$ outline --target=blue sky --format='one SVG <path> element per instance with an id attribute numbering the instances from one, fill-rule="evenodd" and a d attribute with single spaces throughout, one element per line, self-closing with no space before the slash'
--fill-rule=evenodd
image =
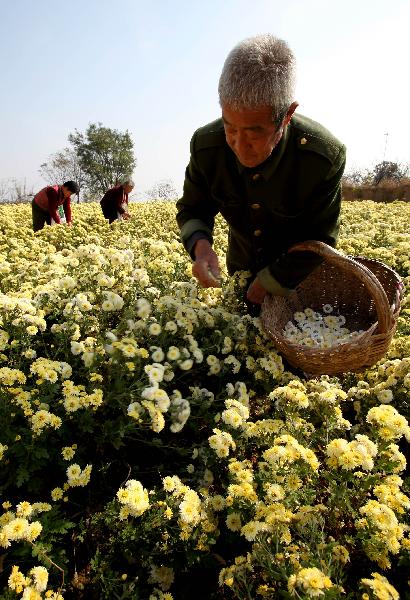
<path id="1" fill-rule="evenodd" d="M 35 190 L 46 184 L 37 171 L 50 155 L 66 147 L 68 134 L 76 129 L 84 131 L 90 122 L 102 122 L 105 126 L 130 131 L 134 142 L 137 165 L 134 175 L 137 193 L 142 194 L 160 180 L 171 179 L 180 190 L 189 156 L 189 141 L 193 130 L 220 115 L 217 94 L 218 79 L 226 55 L 238 41 L 255 34 L 270 32 L 288 41 L 296 56 L 298 64 L 297 98 L 300 112 L 321 122 L 348 146 L 348 167 L 367 167 L 383 159 L 410 162 L 408 119 L 402 113 L 410 105 L 410 84 L 408 75 L 410 4 L 407 0 L 326 0 L 252 0 L 210 0 L 203 2 L 180 0 L 69 0 L 0 0 L 0 70 L 1 74 L 0 147 L 0 180 L 11 178 L 23 180 Z"/>

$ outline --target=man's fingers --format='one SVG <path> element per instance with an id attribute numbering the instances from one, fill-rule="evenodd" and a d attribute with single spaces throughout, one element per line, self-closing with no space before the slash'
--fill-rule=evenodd
<path id="1" fill-rule="evenodd" d="M 193 268 L 193 273 L 203 287 L 220 287 L 220 282 L 221 274 L 219 266 L 218 256 L 214 251 L 209 241 L 204 239 L 197 240 L 195 247 L 195 262 Z"/>
<path id="2" fill-rule="evenodd" d="M 221 277 L 221 271 L 219 267 L 218 261 L 211 261 L 213 262 L 209 264 L 209 272 L 212 278 L 214 278 L 219 281 Z"/>
<path id="3" fill-rule="evenodd" d="M 197 261 L 193 264 L 192 271 L 193 275 L 197 278 L 201 285 L 205 286 L 204 285 L 207 278 L 207 273 L 206 266 L 201 262 L 203 261 Z"/>
<path id="4" fill-rule="evenodd" d="M 220 287 L 220 278 L 216 274 L 212 272 L 207 261 L 201 261 L 203 260 L 195 262 L 192 269 L 193 275 L 197 278 L 199 282 L 202 287 Z"/>
<path id="5" fill-rule="evenodd" d="M 210 278 L 214 280 L 220 285 L 221 273 L 221 271 L 219 265 L 218 257 L 214 251 L 212 251 L 209 257 L 208 264 L 208 270 Z"/>
<path id="6" fill-rule="evenodd" d="M 214 271 L 210 269 L 208 272 L 208 278 L 215 284 L 219 287 L 220 285 L 220 274 L 219 272 L 215 273 Z"/>
<path id="7" fill-rule="evenodd" d="M 266 289 L 262 286 L 257 278 L 256 278 L 249 287 L 247 294 L 247 299 L 251 302 L 257 304 L 262 304 L 266 294 Z"/>

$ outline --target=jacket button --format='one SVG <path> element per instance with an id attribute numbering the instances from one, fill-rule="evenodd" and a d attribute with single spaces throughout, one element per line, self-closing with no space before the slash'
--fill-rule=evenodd
<path id="1" fill-rule="evenodd" d="M 258 203 L 253 203 L 251 206 L 252 209 L 256 209 L 255 210 L 260 208 L 260 204 Z"/>
<path id="2" fill-rule="evenodd" d="M 252 175 L 252 180 L 255 181 L 256 181 L 262 176 L 258 173 L 256 173 Z"/>
<path id="3" fill-rule="evenodd" d="M 262 231 L 258 229 L 256 231 L 255 229 L 253 233 L 255 237 L 259 237 L 262 233 Z"/>
<path id="4" fill-rule="evenodd" d="M 301 146 L 302 145 L 305 145 L 307 143 L 307 139 L 304 137 L 302 137 L 300 141 Z"/>

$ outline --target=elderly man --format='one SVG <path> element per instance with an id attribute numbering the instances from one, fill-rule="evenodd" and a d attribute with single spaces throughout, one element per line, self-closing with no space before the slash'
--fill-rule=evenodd
<path id="1" fill-rule="evenodd" d="M 220 270 L 217 256 L 212 248 L 214 219 L 219 212 L 229 224 L 229 240 L 227 263 L 229 275 L 239 270 L 249 270 L 252 275 L 247 292 L 248 306 L 260 305 L 267 293 L 285 296 L 313 270 L 320 260 L 309 252 L 286 252 L 295 243 L 309 239 L 320 240 L 334 247 L 337 237 L 341 198 L 340 182 L 345 164 L 345 147 L 322 125 L 295 112 L 298 105 L 294 97 L 295 73 L 295 59 L 286 42 L 268 34 L 246 39 L 233 48 L 225 61 L 219 83 L 219 97 L 223 117 L 195 131 L 191 141 L 191 154 L 185 177 L 183 196 L 177 203 L 177 220 L 184 246 L 194 260 L 193 273 L 203 287 L 219 286 Z"/>
<path id="2" fill-rule="evenodd" d="M 111 223 L 118 219 L 128 219 L 132 217 L 128 211 L 128 196 L 132 191 L 134 187 L 134 182 L 129 179 L 123 182 L 122 184 L 108 190 L 100 201 L 100 203 L 104 217 Z"/>

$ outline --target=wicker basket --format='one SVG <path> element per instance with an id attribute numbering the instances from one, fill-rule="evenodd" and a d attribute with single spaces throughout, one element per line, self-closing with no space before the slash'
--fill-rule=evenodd
<path id="1" fill-rule="evenodd" d="M 269 334 L 278 350 L 292 366 L 300 369 L 308 375 L 339 374 L 350 371 L 358 371 L 374 364 L 384 356 L 388 349 L 396 328 L 404 286 L 397 273 L 379 261 L 361 257 L 347 257 L 322 242 L 308 241 L 293 246 L 289 251 L 311 251 L 321 256 L 325 260 L 286 298 L 267 295 L 262 306 L 261 317 L 265 330 Z M 362 334 L 348 342 L 328 348 L 309 347 L 291 342 L 283 336 L 283 330 L 286 324 L 293 319 L 294 313 L 308 307 L 321 312 L 324 304 L 331 304 L 334 308 L 334 314 L 340 314 L 346 317 L 346 326 L 352 331 L 364 330 Z"/>

